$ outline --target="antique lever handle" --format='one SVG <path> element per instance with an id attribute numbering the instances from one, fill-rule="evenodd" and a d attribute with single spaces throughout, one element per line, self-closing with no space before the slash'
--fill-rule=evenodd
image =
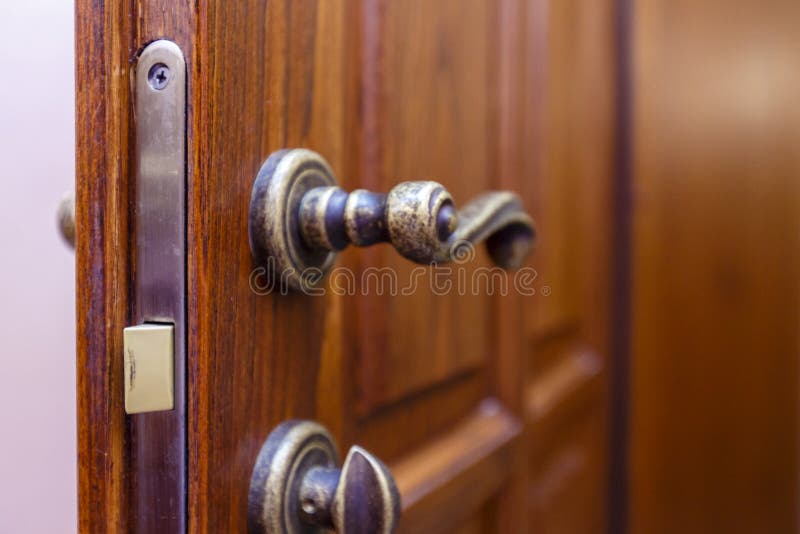
<path id="1" fill-rule="evenodd" d="M 391 474 L 381 462 L 362 448 L 355 446 L 351 448 L 341 469 L 337 468 L 338 454 L 332 438 L 325 428 L 313 421 L 292 420 L 283 423 L 274 429 L 265 442 L 256 461 L 251 480 L 248 505 L 248 528 L 251 534 L 286 534 L 323 532 L 332 528 L 341 534 L 389 534 L 393 532 L 399 519 L 400 507 L 399 494 Z"/>
<path id="2" fill-rule="evenodd" d="M 390 242 L 402 256 L 419 263 L 441 263 L 458 259 L 464 248 L 485 241 L 491 258 L 500 267 L 512 269 L 520 266 L 533 245 L 535 232 L 532 220 L 524 210 L 517 195 L 505 191 L 484 193 L 457 212 L 451 196 L 442 185 L 431 181 L 402 182 L 385 194 L 359 190 L 348 193 L 336 186 L 336 178 L 326 161 L 317 153 L 304 149 L 284 149 L 271 154 L 261 168 L 252 189 L 249 217 L 249 234 L 251 250 L 257 262 L 270 268 L 273 274 L 298 289 L 310 278 L 317 279 L 330 268 L 337 253 L 348 245 L 367 246 L 382 242 Z"/>

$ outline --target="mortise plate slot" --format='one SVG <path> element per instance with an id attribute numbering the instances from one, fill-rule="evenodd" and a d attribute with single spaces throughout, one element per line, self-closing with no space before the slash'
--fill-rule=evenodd
<path id="1" fill-rule="evenodd" d="M 129 414 L 135 519 L 132 531 L 186 533 L 186 482 L 187 478 L 186 427 L 186 222 L 186 98 L 187 84 L 185 59 L 179 47 L 171 41 L 159 40 L 146 45 L 138 59 L 133 72 L 133 118 L 135 129 L 135 205 L 133 221 L 136 238 L 135 249 L 133 326 L 124 329 L 126 409 Z"/>

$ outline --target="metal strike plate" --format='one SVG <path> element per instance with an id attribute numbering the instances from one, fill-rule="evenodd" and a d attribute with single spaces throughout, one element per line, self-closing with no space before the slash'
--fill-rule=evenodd
<path id="1" fill-rule="evenodd" d="M 125 411 L 130 414 L 174 409 L 173 373 L 174 351 L 174 325 L 148 324 L 124 328 L 124 337 L 125 401 Z"/>
<path id="2" fill-rule="evenodd" d="M 133 348 L 132 353 L 126 355 L 126 367 L 130 372 L 130 382 L 126 382 L 126 398 L 130 419 L 134 494 L 135 532 L 186 532 L 187 502 L 186 387 L 186 166 L 186 108 L 187 80 L 185 59 L 179 47 L 171 41 L 157 40 L 143 48 L 133 70 L 133 120 L 135 131 L 134 163 L 135 197 L 133 222 L 136 239 L 135 252 L 133 326 L 125 330 L 126 349 Z"/>
<path id="3" fill-rule="evenodd" d="M 136 183 L 135 227 L 136 239 L 135 301 L 137 322 L 169 322 L 175 324 L 178 337 L 182 340 L 185 294 L 185 98 L 186 85 L 184 60 L 180 49 L 172 42 L 162 40 L 151 43 L 142 53 L 137 64 L 135 77 Z"/>

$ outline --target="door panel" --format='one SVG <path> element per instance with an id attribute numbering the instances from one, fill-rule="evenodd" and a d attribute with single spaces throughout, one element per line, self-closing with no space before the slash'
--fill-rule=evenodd
<path id="1" fill-rule="evenodd" d="M 493 187 L 492 137 L 495 133 L 491 120 L 495 96 L 492 42 L 497 38 L 492 4 L 480 0 L 431 2 L 420 1 L 376 3 L 365 22 L 372 28 L 364 43 L 364 106 L 365 110 L 363 167 L 351 185 L 385 191 L 402 179 L 434 179 L 444 184 L 459 204 Z M 361 416 L 449 379 L 457 380 L 484 367 L 490 349 L 488 296 L 436 295 L 426 275 L 419 290 L 392 300 L 374 293 L 358 299 L 357 365 L 360 370 L 357 406 Z M 377 266 L 395 269 L 404 288 L 420 268 L 398 256 L 389 246 L 363 251 L 352 265 L 359 280 L 365 269 Z M 447 278 L 455 284 L 455 276 Z"/>
<path id="2" fill-rule="evenodd" d="M 341 295 L 329 290 L 325 296 L 256 294 L 250 284 L 255 266 L 249 254 L 246 226 L 250 187 L 263 159 L 278 148 L 305 146 L 325 155 L 346 189 L 364 188 L 383 192 L 402 179 L 437 179 L 462 203 L 479 192 L 498 187 L 496 163 L 497 110 L 497 7 L 481 1 L 464 10 L 462 2 L 368 3 L 282 2 L 210 5 L 200 28 L 206 44 L 198 50 L 197 62 L 204 71 L 196 88 L 197 159 L 190 231 L 190 330 L 197 339 L 190 356 L 190 451 L 191 459 L 190 516 L 197 531 L 242 531 L 245 527 L 250 474 L 261 443 L 275 426 L 287 418 L 313 418 L 329 428 L 342 448 L 357 442 L 390 464 L 404 497 L 404 531 L 450 531 L 464 521 L 485 522 L 482 510 L 496 501 L 515 473 L 511 468 L 521 446 L 519 423 L 509 410 L 493 400 L 479 450 L 463 446 L 443 454 L 440 443 L 465 443 L 482 400 L 498 395 L 491 371 L 495 329 L 495 299 L 487 296 L 435 295 L 425 279 L 411 295 L 391 295 L 392 287 L 379 288 L 381 272 L 370 278 L 370 268 L 392 268 L 400 290 L 405 288 L 415 267 L 386 246 L 343 252 L 336 276 L 355 275 L 357 293 Z M 475 264 L 489 265 L 482 250 Z"/>
<path id="3" fill-rule="evenodd" d="M 393 464 L 392 470 L 403 498 L 404 512 L 401 522 L 402 532 L 446 532 L 460 521 L 473 520 L 483 505 L 488 505 L 512 475 L 515 463 L 514 452 L 520 446 L 521 428 L 517 419 L 501 408 L 497 401 L 486 401 L 470 416 L 446 434 L 421 447 L 404 459 Z"/>
<path id="4" fill-rule="evenodd" d="M 488 61 L 491 24 L 480 1 L 461 18 L 453 18 L 458 2 L 384 3 L 365 3 L 365 30 L 363 74 L 363 158 L 347 186 L 386 191 L 400 179 L 437 179 L 447 186 L 456 199 L 465 199 L 488 188 L 493 174 L 488 155 L 487 117 L 490 109 Z M 346 321 L 353 326 L 346 341 L 358 379 L 355 405 L 358 417 L 366 419 L 380 411 L 390 418 L 399 402 L 417 406 L 420 413 L 447 398 L 460 403 L 461 415 L 481 397 L 479 375 L 488 355 L 490 322 L 485 297 L 437 296 L 430 288 L 428 271 L 399 257 L 388 245 L 353 252 L 341 264 L 352 269 L 366 295 L 345 299 Z M 424 273 L 417 290 L 390 298 L 373 284 L 369 272 L 376 267 L 396 271 L 399 292 L 408 287 L 417 272 Z M 394 430 L 402 441 L 407 429 L 394 423 Z M 444 390 L 463 391 L 462 400 Z M 470 324 L 470 329 L 458 329 L 459 324 Z"/>

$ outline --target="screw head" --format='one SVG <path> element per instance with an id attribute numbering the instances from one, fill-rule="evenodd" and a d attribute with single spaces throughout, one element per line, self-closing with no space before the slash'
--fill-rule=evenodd
<path id="1" fill-rule="evenodd" d="M 151 67 L 148 73 L 148 85 L 155 90 L 160 91 L 167 87 L 171 79 L 170 69 L 164 63 L 157 63 Z"/>

